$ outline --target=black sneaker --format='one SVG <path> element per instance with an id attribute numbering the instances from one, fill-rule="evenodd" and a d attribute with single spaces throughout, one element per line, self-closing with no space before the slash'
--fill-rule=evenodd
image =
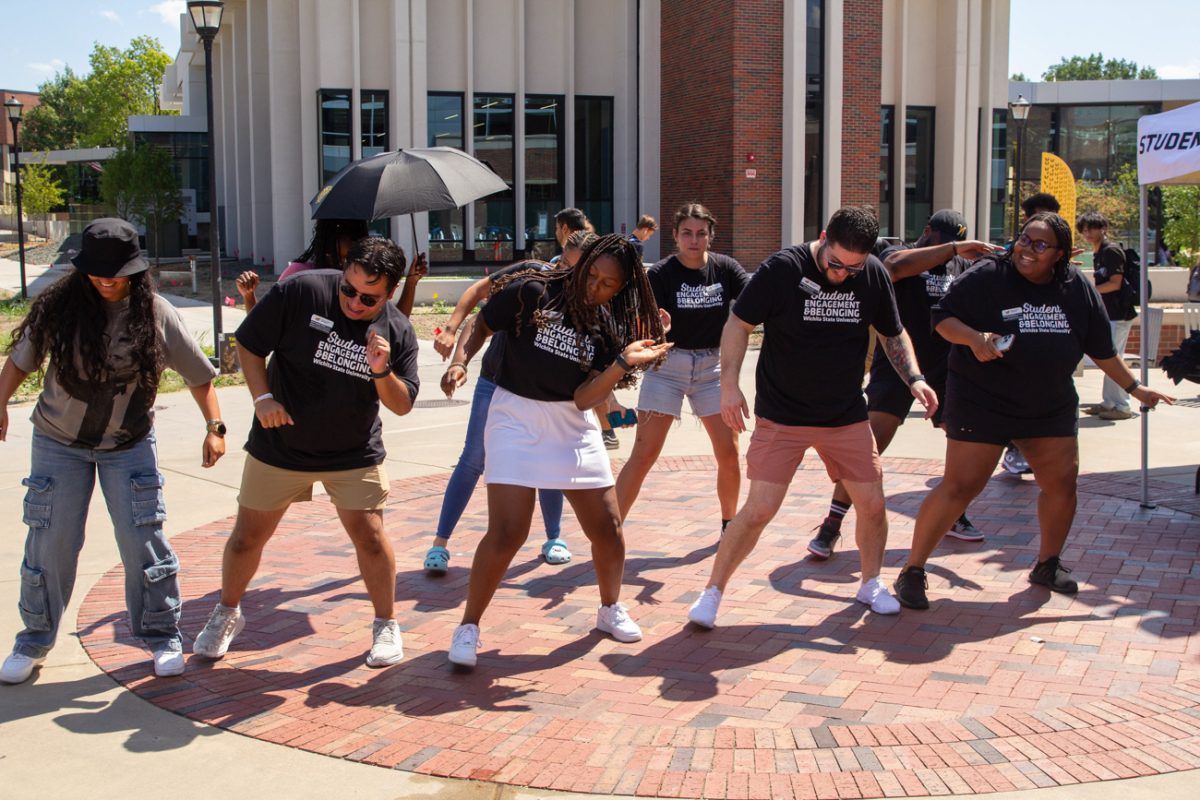
<path id="1" fill-rule="evenodd" d="M 1029 574 L 1029 582 L 1048 587 L 1053 591 L 1066 594 L 1074 594 L 1078 592 L 1078 585 L 1076 581 L 1066 576 L 1072 571 L 1062 564 L 1058 557 L 1051 557 L 1046 560 L 1037 564 Z"/>
<path id="2" fill-rule="evenodd" d="M 602 436 L 605 448 L 608 450 L 616 450 L 620 448 L 620 443 L 616 433 L 614 430 L 602 430 Z"/>
<path id="3" fill-rule="evenodd" d="M 925 570 L 921 567 L 911 566 L 904 569 L 898 576 L 894 583 L 895 595 L 900 604 L 908 608 L 922 610 L 929 608 L 929 603 L 926 595 L 927 581 Z"/>
<path id="4" fill-rule="evenodd" d="M 826 560 L 832 556 L 835 544 L 841 535 L 839 531 L 829 526 L 825 521 L 818 526 L 817 536 L 810 541 L 807 547 L 808 551 L 816 558 L 820 560 Z"/>

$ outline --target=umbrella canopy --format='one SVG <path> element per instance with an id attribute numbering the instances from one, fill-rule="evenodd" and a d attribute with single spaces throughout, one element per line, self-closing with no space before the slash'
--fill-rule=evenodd
<path id="1" fill-rule="evenodd" d="M 330 218 L 373 220 L 418 212 L 453 209 L 510 187 L 483 163 L 462 151 L 447 147 L 409 149 L 383 153 L 348 164 L 310 201 L 313 219 Z"/>

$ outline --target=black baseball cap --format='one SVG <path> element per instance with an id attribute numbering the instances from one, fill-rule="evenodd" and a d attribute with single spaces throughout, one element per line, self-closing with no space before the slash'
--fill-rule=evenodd
<path id="1" fill-rule="evenodd" d="M 965 239 L 967 234 L 966 220 L 961 213 L 953 209 L 943 209 L 934 213 L 927 222 L 929 228 L 940 233 L 950 241 L 961 241 Z"/>
<path id="2" fill-rule="evenodd" d="M 83 230 L 81 250 L 70 260 L 77 269 L 87 275 L 103 278 L 127 277 L 147 270 L 149 266 L 140 249 L 138 233 L 130 223 L 118 218 L 100 218 L 91 223 Z"/>

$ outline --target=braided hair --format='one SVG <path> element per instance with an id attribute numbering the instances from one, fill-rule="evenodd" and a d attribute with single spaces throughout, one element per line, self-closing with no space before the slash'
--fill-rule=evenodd
<path id="1" fill-rule="evenodd" d="M 29 313 L 13 332 L 9 352 L 22 340 L 28 340 L 39 357 L 48 356 L 59 383 L 74 398 L 87 399 L 97 385 L 113 384 L 124 376 L 115 375 L 108 357 L 110 343 L 106 334 L 107 319 L 106 304 L 83 271 L 74 271 L 50 286 L 34 300 Z M 129 276 L 129 306 L 126 332 L 129 338 L 135 372 L 134 385 L 151 403 L 157 392 L 159 377 L 165 366 L 165 348 L 159 333 L 153 310 L 155 290 L 148 270 Z"/>
<path id="2" fill-rule="evenodd" d="M 1054 282 L 1061 285 L 1070 279 L 1070 264 L 1073 245 L 1073 235 L 1070 224 L 1056 212 L 1039 212 L 1029 217 L 1022 227 L 1022 232 L 1031 224 L 1037 222 L 1045 223 L 1051 230 L 1055 237 L 1056 243 L 1060 256 L 1053 269 Z"/>
<path id="3" fill-rule="evenodd" d="M 530 267 L 499 278 L 493 284 L 491 292 L 496 293 L 509 284 L 538 280 L 547 284 L 562 281 L 563 291 L 537 308 L 532 315 L 532 323 L 540 329 L 559 316 L 576 331 L 581 371 L 587 372 L 592 368 L 585 355 L 587 337 L 599 335 L 607 348 L 614 352 L 620 352 L 633 341 L 640 339 L 666 340 L 652 289 L 634 245 L 620 234 L 609 234 L 586 243 L 576 267 L 541 272 L 536 261 Z M 625 283 L 612 299 L 600 306 L 587 304 L 587 281 L 592 265 L 602 256 L 610 256 L 621 267 Z M 644 365 L 633 369 L 619 381 L 616 388 L 630 388 L 637 383 L 637 373 L 650 365 Z M 518 312 L 517 332 L 524 314 L 524 297 Z"/>

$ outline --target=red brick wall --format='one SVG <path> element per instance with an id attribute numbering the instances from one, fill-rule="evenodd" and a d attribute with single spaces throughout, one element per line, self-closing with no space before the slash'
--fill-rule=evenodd
<path id="1" fill-rule="evenodd" d="M 877 205 L 879 200 L 881 72 L 881 35 L 882 0 L 844 0 L 844 38 L 841 160 L 842 164 L 842 205 Z"/>
<path id="2" fill-rule="evenodd" d="M 664 0 L 661 13 L 662 107 L 660 221 L 669 251 L 674 211 L 685 202 L 697 201 L 706 205 L 718 220 L 715 250 L 728 253 L 751 269 L 779 246 L 781 223 L 783 0 Z M 746 168 L 756 169 L 757 178 L 746 178 Z"/>
<path id="3" fill-rule="evenodd" d="M 1164 324 L 1161 330 L 1157 354 L 1154 360 L 1155 365 L 1158 360 L 1174 351 L 1187 336 L 1187 332 L 1183 324 Z M 1125 349 L 1126 353 L 1138 353 L 1140 349 L 1140 326 L 1136 321 L 1131 330 Z"/>

